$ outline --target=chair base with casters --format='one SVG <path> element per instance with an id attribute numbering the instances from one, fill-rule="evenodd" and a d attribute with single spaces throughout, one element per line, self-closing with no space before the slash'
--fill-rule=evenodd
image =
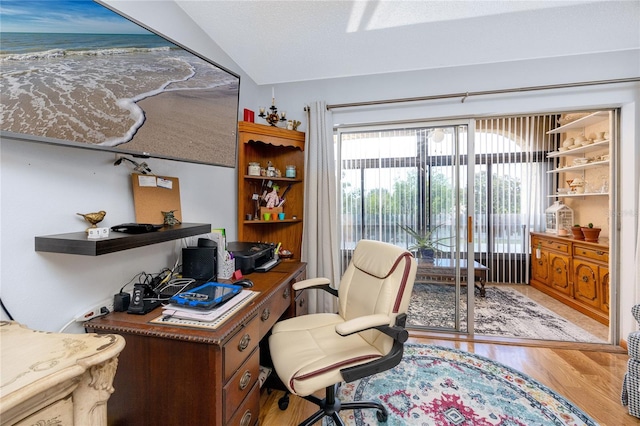
<path id="1" fill-rule="evenodd" d="M 310 426 L 325 417 L 331 417 L 336 425 L 341 426 L 345 426 L 339 414 L 340 410 L 373 409 L 377 409 L 376 415 L 379 422 L 386 422 L 388 418 L 388 414 L 386 409 L 381 403 L 374 401 L 341 402 L 336 396 L 339 385 L 337 384 L 326 388 L 326 395 L 323 400 L 313 395 L 302 397 L 305 399 L 319 406 L 319 410 L 302 422 L 299 426 Z"/>
<path id="2" fill-rule="evenodd" d="M 344 274 L 337 290 L 329 286 L 327 278 L 313 278 L 297 282 L 293 286 L 294 290 L 314 288 L 326 291 L 338 298 L 338 312 L 310 314 L 283 320 L 275 325 L 269 338 L 269 348 L 275 372 L 284 387 L 291 393 L 317 405 L 319 409 L 299 425 L 311 425 L 329 416 L 338 425 L 344 424 L 340 417 L 340 411 L 360 409 L 375 409 L 379 422 L 386 422 L 388 413 L 384 405 L 377 401 L 364 401 L 342 402 L 337 397 L 338 386 L 343 382 L 350 382 L 388 370 L 401 363 L 404 344 L 408 338 L 408 333 L 405 329 L 406 315 L 416 271 L 416 261 L 407 251 L 393 245 L 367 240 L 361 240 L 355 250 L 352 261 Z M 323 399 L 313 395 L 322 389 L 326 392 Z M 282 398 L 281 403 L 288 398 L 288 394 Z"/>

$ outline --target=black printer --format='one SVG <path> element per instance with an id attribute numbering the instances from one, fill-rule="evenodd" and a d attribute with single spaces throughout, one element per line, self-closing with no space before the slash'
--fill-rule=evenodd
<path id="1" fill-rule="evenodd" d="M 227 250 L 233 254 L 235 261 L 235 268 L 240 270 L 243 274 L 249 274 L 255 271 L 265 272 L 275 266 L 278 262 L 274 255 L 275 248 L 275 244 L 271 243 L 236 242 L 231 242 L 227 244 Z"/>

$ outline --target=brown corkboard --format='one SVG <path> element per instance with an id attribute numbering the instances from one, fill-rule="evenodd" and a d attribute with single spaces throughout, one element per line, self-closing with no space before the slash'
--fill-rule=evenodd
<path id="1" fill-rule="evenodd" d="M 145 175 L 134 173 L 131 176 L 134 202 L 136 219 L 136 223 L 160 224 L 164 224 L 164 217 L 162 211 L 169 211 L 174 210 L 174 216 L 180 221 L 182 221 L 181 210 L 179 180 L 175 177 Z"/>

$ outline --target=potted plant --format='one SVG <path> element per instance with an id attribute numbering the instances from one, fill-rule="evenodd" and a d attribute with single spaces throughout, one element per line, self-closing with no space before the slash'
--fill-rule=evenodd
<path id="1" fill-rule="evenodd" d="M 440 225 L 430 230 L 426 230 L 422 232 L 415 230 L 409 226 L 399 225 L 400 227 L 416 241 L 406 249 L 410 251 L 416 251 L 418 258 L 433 260 L 435 252 L 438 251 L 440 246 L 450 247 L 441 241 L 452 238 L 453 237 L 446 237 L 436 238 L 435 231 L 443 225 Z"/>
<path id="2" fill-rule="evenodd" d="M 588 242 L 596 242 L 598 241 L 599 233 L 601 232 L 601 228 L 595 227 L 594 227 L 593 223 L 589 223 L 587 227 L 582 227 L 581 230 L 584 235 L 584 240 Z"/>
<path id="3" fill-rule="evenodd" d="M 571 231 L 573 235 L 573 239 L 579 240 L 583 240 L 585 239 L 584 235 L 582 231 L 582 227 L 578 224 L 575 224 L 572 228 L 571 226 Z"/>

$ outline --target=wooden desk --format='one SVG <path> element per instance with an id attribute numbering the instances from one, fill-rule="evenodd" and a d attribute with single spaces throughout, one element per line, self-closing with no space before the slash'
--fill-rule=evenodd
<path id="1" fill-rule="evenodd" d="M 455 280 L 457 261 L 450 259 L 435 259 L 431 262 L 424 259 L 418 259 L 417 273 L 415 283 L 439 282 L 450 283 Z M 478 262 L 474 261 L 474 287 L 478 289 L 481 297 L 486 297 L 485 285 L 488 271 L 488 268 Z M 460 267 L 461 281 L 465 282 L 467 274 L 467 259 L 460 259 Z"/>
<path id="2" fill-rule="evenodd" d="M 108 407 L 108 425 L 148 424 L 153 425 L 255 425 L 258 420 L 260 395 L 258 381 L 260 354 L 259 343 L 282 315 L 294 312 L 291 284 L 305 278 L 306 264 L 297 262 L 282 262 L 269 272 L 246 275 L 255 283 L 253 289 L 261 294 L 214 330 L 148 323 L 161 314 L 160 308 L 141 316 L 118 312 L 84 323 L 87 331 L 101 333 L 118 333 L 124 337 L 127 344 L 120 356 L 119 368 L 114 381 L 115 392 Z"/>

